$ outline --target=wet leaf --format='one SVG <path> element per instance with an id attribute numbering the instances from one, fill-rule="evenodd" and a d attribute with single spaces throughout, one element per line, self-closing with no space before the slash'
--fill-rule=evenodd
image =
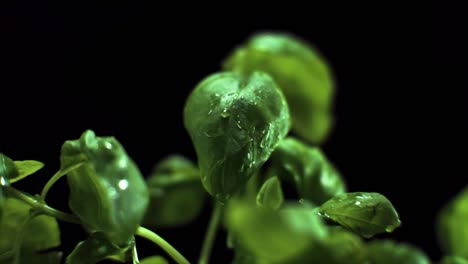
<path id="1" fill-rule="evenodd" d="M 281 187 L 281 183 L 277 177 L 271 177 L 264 182 L 257 195 L 256 202 L 259 206 L 270 209 L 276 210 L 280 208 L 284 200 L 283 193 Z"/>
<path id="2" fill-rule="evenodd" d="M 284 93 L 290 107 L 293 131 L 309 142 L 318 144 L 324 142 L 333 125 L 333 118 L 332 109 L 335 90 L 331 71 L 325 60 L 313 46 L 291 35 L 272 33 L 263 33 L 252 36 L 243 46 L 236 49 L 226 60 L 224 64 L 224 69 L 247 74 L 256 71 L 263 71 L 272 76 Z"/>
<path id="3" fill-rule="evenodd" d="M 301 254 L 313 243 L 324 238 L 326 235 L 325 227 L 317 215 L 310 207 L 298 206 L 287 206 L 277 211 L 258 208 L 249 203 L 232 200 L 226 209 L 226 223 L 229 231 L 234 234 L 245 249 L 252 253 L 255 258 L 262 261 L 261 263 L 283 263 Z"/>
<path id="4" fill-rule="evenodd" d="M 404 243 L 397 243 L 393 241 L 389 240 L 377 240 L 369 243 L 367 247 L 368 253 L 368 258 L 369 264 L 430 264 L 429 258 L 419 249 L 411 245 Z"/>
<path id="5" fill-rule="evenodd" d="M 316 147 L 311 147 L 292 137 L 288 137 L 280 142 L 280 143 L 273 153 L 271 159 L 271 169 L 273 174 L 277 175 L 281 178 L 294 184 L 300 198 L 304 198 L 316 204 L 321 204 L 334 196 L 345 192 L 346 188 L 344 181 L 340 174 L 328 160 L 320 149 Z"/>
<path id="6" fill-rule="evenodd" d="M 340 194 L 332 198 L 320 206 L 320 212 L 323 216 L 332 220 L 364 237 L 369 238 L 377 234 L 385 232 L 391 232 L 401 224 L 397 213 L 393 206 L 387 198 L 378 193 L 368 193 L 358 192 L 356 193 L 346 193 Z"/>
<path id="7" fill-rule="evenodd" d="M 61 170 L 68 170 L 67 177 L 70 190 L 69 204 L 71 209 L 80 219 L 86 229 L 92 231 L 100 231 L 106 234 L 110 241 L 118 245 L 124 245 L 132 238 L 144 215 L 149 199 L 148 191 L 144 180 L 138 168 L 126 153 L 120 143 L 113 137 L 96 137 L 92 130 L 87 130 L 82 135 L 80 139 L 67 141 L 63 144 L 61 154 Z M 82 164 L 80 167 L 75 164 Z"/>
<path id="8" fill-rule="evenodd" d="M 280 140 L 288 133 L 290 121 L 288 107 L 282 94 L 272 79 L 264 73 L 255 73 L 248 75 L 242 75 L 237 73 L 225 72 L 212 75 L 203 80 L 194 90 L 187 100 L 184 111 L 184 124 L 191 138 L 197 154 L 203 184 L 206 190 L 220 201 L 225 201 L 244 188 L 246 183 L 268 158 Z"/>
<path id="9" fill-rule="evenodd" d="M 189 160 L 181 156 L 176 155 L 172 155 L 158 163 L 151 176 L 147 180 L 150 196 L 150 202 L 143 222 L 145 226 L 152 227 L 173 227 L 183 225 L 188 223 L 195 219 L 200 213 L 205 202 L 206 194 L 201 182 L 198 168 Z"/>
<path id="10" fill-rule="evenodd" d="M 439 213 L 437 221 L 437 227 L 439 243 L 446 254 L 454 255 L 468 259 L 468 191 L 468 187 L 464 187 L 466 188 L 462 191 L 447 204 Z"/>

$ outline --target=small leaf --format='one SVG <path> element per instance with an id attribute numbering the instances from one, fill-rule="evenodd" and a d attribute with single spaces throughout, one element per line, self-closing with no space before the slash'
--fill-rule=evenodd
<path id="1" fill-rule="evenodd" d="M 293 130 L 303 138 L 312 143 L 319 144 L 324 142 L 333 125 L 333 118 L 332 109 L 335 90 L 334 83 L 331 71 L 325 60 L 313 46 L 291 35 L 270 33 L 253 35 L 244 45 L 236 49 L 226 60 L 224 64 L 224 69 L 247 74 L 257 71 L 267 72 L 278 84 L 285 96 L 290 107 Z"/>
<path id="2" fill-rule="evenodd" d="M 150 257 L 144 258 L 141 262 L 140 260 L 140 264 L 169 264 L 169 263 L 164 257 L 160 256 L 152 256 Z"/>
<path id="3" fill-rule="evenodd" d="M 256 201 L 257 205 L 267 208 L 271 209 L 276 210 L 281 206 L 284 200 L 283 193 L 281 187 L 281 183 L 277 177 L 271 177 L 264 182 L 257 195 Z"/>
<path id="4" fill-rule="evenodd" d="M 66 264 L 92 264 L 97 263 L 102 260 L 110 256 L 115 255 L 121 252 L 129 250 L 134 245 L 130 245 L 122 248 L 115 244 L 110 241 L 108 237 L 104 233 L 100 232 L 95 232 L 90 235 L 85 241 L 79 242 L 75 248 L 66 259 Z"/>
<path id="5" fill-rule="evenodd" d="M 21 254 L 20 263 L 28 263 L 21 258 L 38 259 L 49 259 L 50 262 L 39 262 L 42 263 L 47 264 L 58 263 L 53 261 L 59 253 L 55 252 L 51 252 L 52 255 L 39 253 L 38 252 L 59 246 L 61 244 L 59 227 L 57 221 L 53 218 L 49 216 L 41 215 L 34 218 L 23 229 L 23 224 L 30 214 L 30 207 L 22 202 L 12 198 L 7 198 L 4 202 L 4 214 L 3 219 L 0 223 L 0 255 L 7 253 L 12 251 L 18 235 L 22 232 Z M 33 263 L 40 263 L 38 262 L 30 262 Z"/>
<path id="6" fill-rule="evenodd" d="M 2 153 L 0 153 L 0 177 L 4 180 L 9 180 L 18 177 L 19 173 L 16 167 L 14 162 L 8 157 Z"/>
<path id="7" fill-rule="evenodd" d="M 190 136 L 196 151 L 203 185 L 208 192 L 220 201 L 224 202 L 244 188 L 247 182 L 259 169 L 268 158 L 280 140 L 288 133 L 290 124 L 288 107 L 283 95 L 275 83 L 267 74 L 258 72 L 247 75 L 229 72 L 224 72 L 211 75 L 199 83 L 188 98 L 184 111 L 184 124 Z"/>
<path id="8" fill-rule="evenodd" d="M 181 156 L 176 155 L 172 155 L 158 163 L 152 174 L 147 180 L 150 196 L 150 202 L 143 223 L 147 227 L 173 227 L 186 224 L 195 219 L 200 213 L 203 207 L 206 197 L 206 193 L 200 181 L 199 170 L 191 161 Z"/>
<path id="9" fill-rule="evenodd" d="M 316 147 L 311 147 L 292 137 L 288 137 L 280 142 L 280 143 L 273 153 L 271 159 L 271 169 L 272 173 L 289 182 L 293 183 L 296 187 L 299 197 L 306 199 L 315 204 L 321 204 L 334 196 L 345 192 L 346 188 L 344 181 L 340 174 L 328 160 L 320 149 Z"/>
<path id="10" fill-rule="evenodd" d="M 430 264 L 430 260 L 421 250 L 411 245 L 404 243 L 397 243 L 393 241 L 389 240 L 380 240 L 375 241 L 371 241 L 367 246 L 368 250 L 368 258 L 369 264 Z"/>
<path id="11" fill-rule="evenodd" d="M 454 255 L 468 259 L 468 187 L 466 187 L 455 197 L 439 212 L 437 220 L 437 227 L 439 243 L 446 254 Z"/>
<path id="12" fill-rule="evenodd" d="M 113 137 L 97 137 L 91 130 L 87 130 L 82 135 L 80 139 L 67 141 L 63 144 L 61 152 L 61 171 L 68 171 L 67 178 L 70 189 L 69 205 L 74 214 L 78 216 L 87 230 L 100 231 L 106 234 L 110 241 L 118 245 L 125 245 L 133 236 L 145 213 L 149 199 L 148 188 L 137 166 L 129 157 L 120 143 Z"/>
<path id="13" fill-rule="evenodd" d="M 283 263 L 288 260 L 300 255 L 313 243 L 324 238 L 326 234 L 325 227 L 314 211 L 310 207 L 287 206 L 280 210 L 276 211 L 257 208 L 249 203 L 234 200 L 228 203 L 226 210 L 226 223 L 228 230 L 234 234 L 245 249 L 252 253 L 255 258 L 264 261 L 261 263 Z"/>
<path id="14" fill-rule="evenodd" d="M 42 162 L 33 160 L 26 160 L 22 161 L 14 161 L 14 163 L 16 167 L 19 175 L 14 178 L 10 179 L 10 183 L 13 183 L 18 181 L 36 172 L 41 169 L 44 165 Z"/>
<path id="15" fill-rule="evenodd" d="M 468 264 L 468 260 L 465 259 L 460 257 L 454 256 L 446 256 L 441 260 L 440 264 Z"/>
<path id="16" fill-rule="evenodd" d="M 364 237 L 369 238 L 379 233 L 387 232 L 391 232 L 401 224 L 398 215 L 390 201 L 382 195 L 377 193 L 368 193 L 358 192 L 356 193 L 346 193 L 337 195 L 326 202 L 320 207 L 320 213 L 324 216 L 357 233 Z"/>

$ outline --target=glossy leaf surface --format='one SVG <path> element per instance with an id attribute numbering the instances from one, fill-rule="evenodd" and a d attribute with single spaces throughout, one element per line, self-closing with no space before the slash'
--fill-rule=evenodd
<path id="1" fill-rule="evenodd" d="M 380 241 L 372 241 L 368 244 L 367 248 L 368 252 L 368 258 L 369 264 L 429 264 L 431 263 L 428 257 L 419 249 L 411 245 L 404 243 L 399 243 L 389 240 L 382 240 Z"/>
<path id="2" fill-rule="evenodd" d="M 284 200 L 283 191 L 282 193 L 281 183 L 277 177 L 271 177 L 264 182 L 257 195 L 256 200 L 257 205 L 270 209 L 276 210 L 281 206 Z"/>
<path id="3" fill-rule="evenodd" d="M 206 197 L 206 193 L 200 181 L 199 169 L 189 160 L 181 156 L 176 155 L 172 155 L 163 160 L 154 168 L 153 172 L 147 181 L 150 195 L 150 203 L 143 222 L 145 226 L 152 227 L 173 227 L 187 224 L 196 218 L 202 210 Z"/>
<path id="4" fill-rule="evenodd" d="M 82 135 L 80 139 L 67 141 L 63 144 L 61 154 L 61 170 L 66 170 L 80 163 L 84 164 L 68 172 L 67 177 L 70 190 L 69 204 L 71 209 L 80 219 L 87 230 L 92 231 L 102 231 L 107 235 L 110 241 L 119 245 L 125 244 L 132 238 L 144 215 L 149 199 L 148 191 L 144 180 L 138 168 L 126 153 L 120 143 L 113 137 L 96 137 L 93 131 L 87 130 Z"/>
<path id="5" fill-rule="evenodd" d="M 277 175 L 281 178 L 294 184 L 300 198 L 304 198 L 316 204 L 321 204 L 334 196 L 345 192 L 346 188 L 344 181 L 340 174 L 328 160 L 320 149 L 316 147 L 311 147 L 292 137 L 288 137 L 280 142 L 280 143 L 273 153 L 271 160 L 273 174 Z"/>
<path id="6" fill-rule="evenodd" d="M 315 48 L 307 43 L 291 35 L 270 33 L 256 34 L 248 40 L 245 44 L 234 51 L 225 61 L 224 69 L 246 74 L 256 71 L 263 71 L 272 76 L 284 93 L 290 107 L 294 131 L 303 138 L 312 143 L 322 143 L 326 138 L 333 125 L 332 109 L 334 94 L 334 83 L 331 72 L 326 62 Z"/>
<path id="7" fill-rule="evenodd" d="M 320 206 L 320 212 L 323 216 L 332 220 L 364 237 L 369 238 L 377 234 L 385 232 L 391 232 L 401 224 L 397 213 L 390 201 L 385 197 L 378 193 L 369 193 L 357 192 L 355 193 L 346 193 L 340 194 L 332 198 Z"/>
<path id="8" fill-rule="evenodd" d="M 454 255 L 468 259 L 468 188 L 466 186 L 462 191 L 447 204 L 439 213 L 437 221 L 437 228 L 439 241 L 442 248 L 447 254 Z"/>
<path id="9" fill-rule="evenodd" d="M 187 100 L 184 111 L 184 124 L 191 138 L 197 154 L 203 184 L 206 190 L 220 201 L 224 201 L 241 190 L 249 179 L 261 166 L 268 158 L 280 140 L 288 133 L 290 121 L 288 107 L 282 93 L 272 79 L 266 74 L 257 72 L 249 75 L 228 72 L 213 74 L 203 80 L 194 90 Z"/>

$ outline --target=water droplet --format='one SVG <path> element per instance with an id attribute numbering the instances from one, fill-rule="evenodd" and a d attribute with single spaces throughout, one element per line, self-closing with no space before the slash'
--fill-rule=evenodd
<path id="1" fill-rule="evenodd" d="M 213 111 L 213 109 L 210 109 L 208 113 L 209 116 Z"/>
<path id="2" fill-rule="evenodd" d="M 240 129 L 242 129 L 242 126 L 240 124 L 241 121 L 239 119 L 236 123 L 237 127 Z"/>
<path id="3" fill-rule="evenodd" d="M 119 181 L 118 184 L 119 188 L 122 190 L 126 190 L 128 187 L 128 181 L 125 179 L 123 179 Z"/>
<path id="4" fill-rule="evenodd" d="M 104 147 L 105 145 L 105 148 L 110 150 L 111 148 L 112 150 L 112 144 L 109 142 L 105 142 Z"/>
<path id="5" fill-rule="evenodd" d="M 362 203 L 360 201 L 356 201 L 355 204 L 355 205 L 359 205 L 358 206 Z"/>
<path id="6" fill-rule="evenodd" d="M 227 112 L 227 108 L 224 108 L 223 112 L 220 113 L 220 116 L 224 118 L 226 118 L 230 116 L 231 115 Z"/>
<path id="7" fill-rule="evenodd" d="M 299 198 L 299 203 L 302 204 L 304 204 L 305 201 L 302 197 L 300 200 Z"/>

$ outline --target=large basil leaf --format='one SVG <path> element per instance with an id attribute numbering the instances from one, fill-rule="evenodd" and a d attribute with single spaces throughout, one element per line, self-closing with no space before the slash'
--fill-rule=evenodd
<path id="1" fill-rule="evenodd" d="M 273 153 L 271 159 L 271 168 L 272 174 L 277 175 L 281 178 L 294 184 L 299 196 L 310 201 L 315 204 L 321 204 L 334 196 L 345 192 L 346 188 L 343 178 L 335 168 L 328 160 L 320 149 L 316 147 L 311 147 L 292 137 L 288 137 L 280 142 L 280 143 Z"/>
<path id="2" fill-rule="evenodd" d="M 60 262 L 60 256 L 59 252 L 39 253 L 42 251 L 59 246 L 61 242 L 60 237 L 60 231 L 57 221 L 52 217 L 43 215 L 37 216 L 26 223 L 30 213 L 30 207 L 17 199 L 7 198 L 4 202 L 4 214 L 3 219 L 0 223 L 0 263 L 13 263 L 13 248 L 16 242 L 18 235 L 22 235 L 20 251 L 20 263 L 31 263 L 56 264 Z"/>
<path id="3" fill-rule="evenodd" d="M 290 121 L 288 107 L 282 93 L 274 82 L 267 74 L 258 72 L 248 75 L 244 75 L 237 73 L 225 72 L 211 75 L 198 84 L 187 100 L 184 111 L 184 124 L 191 138 L 197 154 L 203 184 L 206 190 L 220 201 L 224 201 L 241 190 L 249 179 L 261 166 L 268 158 L 280 140 L 288 133 Z"/>
<path id="4" fill-rule="evenodd" d="M 70 190 L 69 204 L 71 209 L 80 219 L 87 230 L 92 231 L 100 231 L 106 234 L 111 242 L 120 245 L 124 245 L 132 238 L 144 215 L 149 199 L 148 191 L 144 180 L 138 168 L 126 153 L 120 143 L 113 137 L 96 137 L 93 131 L 87 130 L 82 135 L 80 139 L 67 141 L 63 144 L 61 154 L 61 171 L 72 167 L 76 164 L 83 164 L 67 173 L 67 177 Z"/>
<path id="5" fill-rule="evenodd" d="M 320 214 L 357 233 L 364 237 L 369 238 L 379 233 L 387 232 L 391 232 L 401 224 L 397 213 L 390 201 L 385 197 L 378 193 L 368 193 L 359 192 L 355 193 L 346 193 L 340 194 L 332 198 L 320 206 Z"/>
<path id="6" fill-rule="evenodd" d="M 249 203 L 232 200 L 228 205 L 226 212 L 226 224 L 229 230 L 239 239 L 239 243 L 258 260 L 262 263 L 284 263 L 291 259 L 303 254 L 312 244 L 325 238 L 326 236 L 326 231 L 325 227 L 318 216 L 310 207 L 300 206 L 290 206 L 286 205 L 280 210 L 274 210 L 258 208 Z"/>
<path id="7" fill-rule="evenodd" d="M 157 164 L 151 175 L 147 180 L 150 196 L 150 202 L 143 223 L 146 227 L 172 227 L 186 224 L 193 220 L 198 216 L 202 209 L 207 195 L 200 181 L 199 170 L 191 161 L 181 156 L 175 155 L 171 155 Z"/>
<path id="8" fill-rule="evenodd" d="M 243 46 L 236 49 L 226 60 L 224 64 L 224 69 L 248 74 L 255 71 L 263 71 L 272 76 L 284 93 L 290 107 L 293 130 L 303 138 L 313 143 L 322 143 L 326 138 L 333 124 L 332 108 L 334 95 L 334 83 L 330 69 L 324 59 L 314 47 L 295 37 L 283 34 L 265 33 L 252 36 Z"/>
<path id="9" fill-rule="evenodd" d="M 437 221 L 437 228 L 439 241 L 444 251 L 448 254 L 462 257 L 468 260 L 468 191 L 468 187 L 464 187 L 466 188 L 450 201 L 439 213 Z"/>

